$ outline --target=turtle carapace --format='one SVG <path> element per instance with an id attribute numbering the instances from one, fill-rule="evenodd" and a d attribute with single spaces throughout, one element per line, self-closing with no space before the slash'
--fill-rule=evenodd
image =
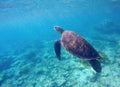
<path id="1" fill-rule="evenodd" d="M 59 60 L 61 60 L 61 54 L 60 49 L 61 51 L 61 45 L 70 53 L 75 56 L 82 59 L 87 60 L 88 60 L 90 64 L 95 71 L 99 73 L 100 71 L 101 73 L 101 65 L 98 59 L 99 57 L 100 59 L 100 55 L 98 53 L 90 43 L 81 36 L 74 32 L 69 30 L 64 30 L 60 27 L 58 26 L 56 26 L 53 28 L 61 34 L 61 38 L 55 41 L 54 46 L 54 48 L 56 55 Z"/>

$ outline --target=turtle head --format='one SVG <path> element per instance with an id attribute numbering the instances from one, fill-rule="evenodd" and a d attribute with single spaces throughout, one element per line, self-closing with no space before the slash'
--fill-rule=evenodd
<path id="1" fill-rule="evenodd" d="M 61 27 L 57 26 L 54 26 L 54 30 L 58 31 L 61 35 L 64 31 Z"/>

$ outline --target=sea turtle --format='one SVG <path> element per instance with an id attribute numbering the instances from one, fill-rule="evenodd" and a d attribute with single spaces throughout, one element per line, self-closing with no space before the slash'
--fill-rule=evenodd
<path id="1" fill-rule="evenodd" d="M 102 68 L 101 69 L 101 65 L 98 59 L 101 58 L 101 57 L 98 52 L 94 49 L 92 45 L 81 36 L 74 32 L 69 30 L 64 30 L 60 27 L 58 26 L 56 26 L 53 28 L 61 34 L 61 38 L 60 39 L 55 41 L 54 45 L 54 49 L 57 57 L 60 61 L 61 59 L 61 54 L 60 49 L 61 51 L 61 45 L 70 53 L 79 58 L 83 59 L 88 60 L 93 69 L 97 72 L 100 73 Z"/>

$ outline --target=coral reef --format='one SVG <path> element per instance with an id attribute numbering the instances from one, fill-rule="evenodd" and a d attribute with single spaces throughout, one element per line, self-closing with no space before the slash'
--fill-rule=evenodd
<path id="1" fill-rule="evenodd" d="M 102 59 L 101 60 L 102 68 L 102 72 L 98 74 L 91 68 L 87 61 L 80 60 L 80 59 L 73 56 L 67 52 L 62 48 L 61 54 L 62 58 L 61 61 L 58 60 L 55 55 L 53 47 L 53 40 L 51 41 L 45 41 L 41 42 L 43 47 L 40 51 L 39 46 L 40 48 L 42 47 L 36 44 L 28 47 L 26 46 L 23 51 L 18 52 L 17 54 L 13 52 L 13 55 L 11 52 L 11 56 L 6 56 L 8 55 L 2 56 L 3 54 L 0 56 L 3 57 L 3 60 L 0 60 L 0 71 L 1 69 L 0 78 L 0 86 L 3 87 L 119 87 L 120 83 L 119 74 L 120 68 L 120 53 L 119 55 L 120 49 L 120 44 L 116 44 L 116 46 L 111 46 L 114 44 L 107 44 L 110 43 L 106 41 L 104 42 L 100 40 L 95 41 L 89 40 L 95 45 L 98 50 L 102 50 L 101 56 L 105 57 Z M 98 45 L 97 47 L 98 43 L 104 43 L 99 46 Z M 114 77 L 114 81 L 113 79 Z"/>

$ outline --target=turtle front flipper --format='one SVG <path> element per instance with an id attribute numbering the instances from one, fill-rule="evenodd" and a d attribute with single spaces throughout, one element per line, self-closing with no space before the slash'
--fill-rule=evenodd
<path id="1" fill-rule="evenodd" d="M 60 40 L 56 40 L 58 41 L 55 41 L 54 45 L 54 49 L 57 57 L 60 61 L 61 59 L 61 55 L 60 57 L 61 53 L 61 45 Z"/>
<path id="2" fill-rule="evenodd" d="M 89 60 L 89 62 L 94 70 L 99 73 L 101 72 L 102 68 L 100 62 L 97 60 Z"/>

